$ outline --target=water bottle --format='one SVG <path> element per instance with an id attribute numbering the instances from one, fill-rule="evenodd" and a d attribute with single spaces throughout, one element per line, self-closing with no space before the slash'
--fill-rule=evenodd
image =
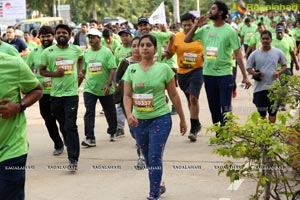
<path id="1" fill-rule="evenodd" d="M 244 89 L 246 86 L 246 84 L 244 83 L 237 83 L 237 87 L 240 87 Z"/>

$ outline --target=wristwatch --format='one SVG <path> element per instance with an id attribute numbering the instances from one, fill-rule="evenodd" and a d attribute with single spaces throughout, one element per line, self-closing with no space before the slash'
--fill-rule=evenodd
<path id="1" fill-rule="evenodd" d="M 26 109 L 26 103 L 24 101 L 20 100 L 18 103 L 20 104 L 20 111 L 18 112 L 24 112 Z"/>

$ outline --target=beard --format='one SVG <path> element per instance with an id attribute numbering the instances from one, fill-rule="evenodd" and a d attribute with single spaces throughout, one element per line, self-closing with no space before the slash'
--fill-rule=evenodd
<path id="1" fill-rule="evenodd" d="M 46 48 L 52 45 L 53 41 L 47 40 L 43 40 L 45 41 L 41 41 L 42 44 L 44 48 Z"/>
<path id="2" fill-rule="evenodd" d="M 69 41 L 70 38 L 66 37 L 61 37 L 63 36 L 56 38 L 57 44 L 63 46 L 67 45 Z"/>
<path id="3" fill-rule="evenodd" d="M 216 14 L 209 16 L 209 19 L 213 20 L 217 20 L 218 19 L 218 15 Z"/>

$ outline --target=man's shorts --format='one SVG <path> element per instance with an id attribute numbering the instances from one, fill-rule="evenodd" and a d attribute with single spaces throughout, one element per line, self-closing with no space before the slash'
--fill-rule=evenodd
<path id="1" fill-rule="evenodd" d="M 202 68 L 198 68 L 194 70 L 185 74 L 178 74 L 178 80 L 179 86 L 183 92 L 194 96 L 198 98 L 199 98 L 200 92 L 203 82 L 203 77 Z"/>
<path id="2" fill-rule="evenodd" d="M 273 108 L 272 105 L 273 107 L 274 102 L 271 102 L 268 97 L 269 91 L 267 90 L 262 90 L 264 91 L 255 92 L 253 95 L 253 102 L 256 106 L 258 111 L 262 117 L 266 117 L 267 111 L 270 116 L 276 116 L 277 112 L 277 106 Z"/>

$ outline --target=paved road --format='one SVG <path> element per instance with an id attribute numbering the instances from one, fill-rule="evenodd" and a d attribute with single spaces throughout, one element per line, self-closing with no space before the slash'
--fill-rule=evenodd
<path id="1" fill-rule="evenodd" d="M 98 114 L 96 118 L 96 125 L 95 129 L 97 146 L 93 148 L 81 148 L 81 152 L 78 173 L 72 174 L 63 168 L 68 164 L 66 151 L 62 156 L 56 157 L 52 156 L 53 146 L 39 113 L 37 103 L 35 105 L 27 109 L 26 113 L 28 120 L 28 140 L 30 144 L 30 149 L 27 166 L 26 199 L 31 200 L 125 200 L 143 200 L 148 196 L 148 179 L 146 170 L 138 171 L 134 169 L 137 158 L 134 140 L 129 135 L 128 127 L 126 127 L 126 136 L 110 143 L 108 136 L 105 132 L 107 127 L 105 117 Z M 173 128 L 166 147 L 164 157 L 164 175 L 163 179 L 168 191 L 162 196 L 162 200 L 247 200 L 249 194 L 255 190 L 255 183 L 251 180 L 243 180 L 231 186 L 229 180 L 223 175 L 218 175 L 218 168 L 222 167 L 222 162 L 227 158 L 221 158 L 212 153 L 214 147 L 208 146 L 208 139 L 212 134 L 205 134 L 205 127 L 212 125 L 204 87 L 200 99 L 201 111 L 200 118 L 204 127 L 201 132 L 196 143 L 190 143 L 186 135 L 180 137 L 178 116 L 173 116 Z M 233 101 L 233 112 L 241 118 L 242 123 L 255 108 L 252 103 L 252 89 L 246 91 L 239 87 L 237 96 Z M 78 124 L 81 142 L 84 138 L 83 114 L 85 110 L 81 93 L 78 117 Z M 184 108 L 188 107 L 182 92 L 180 91 Z M 189 110 L 185 109 L 186 118 L 189 125 Z M 100 106 L 96 110 L 101 111 Z M 242 80 L 239 76 L 238 81 Z"/>

